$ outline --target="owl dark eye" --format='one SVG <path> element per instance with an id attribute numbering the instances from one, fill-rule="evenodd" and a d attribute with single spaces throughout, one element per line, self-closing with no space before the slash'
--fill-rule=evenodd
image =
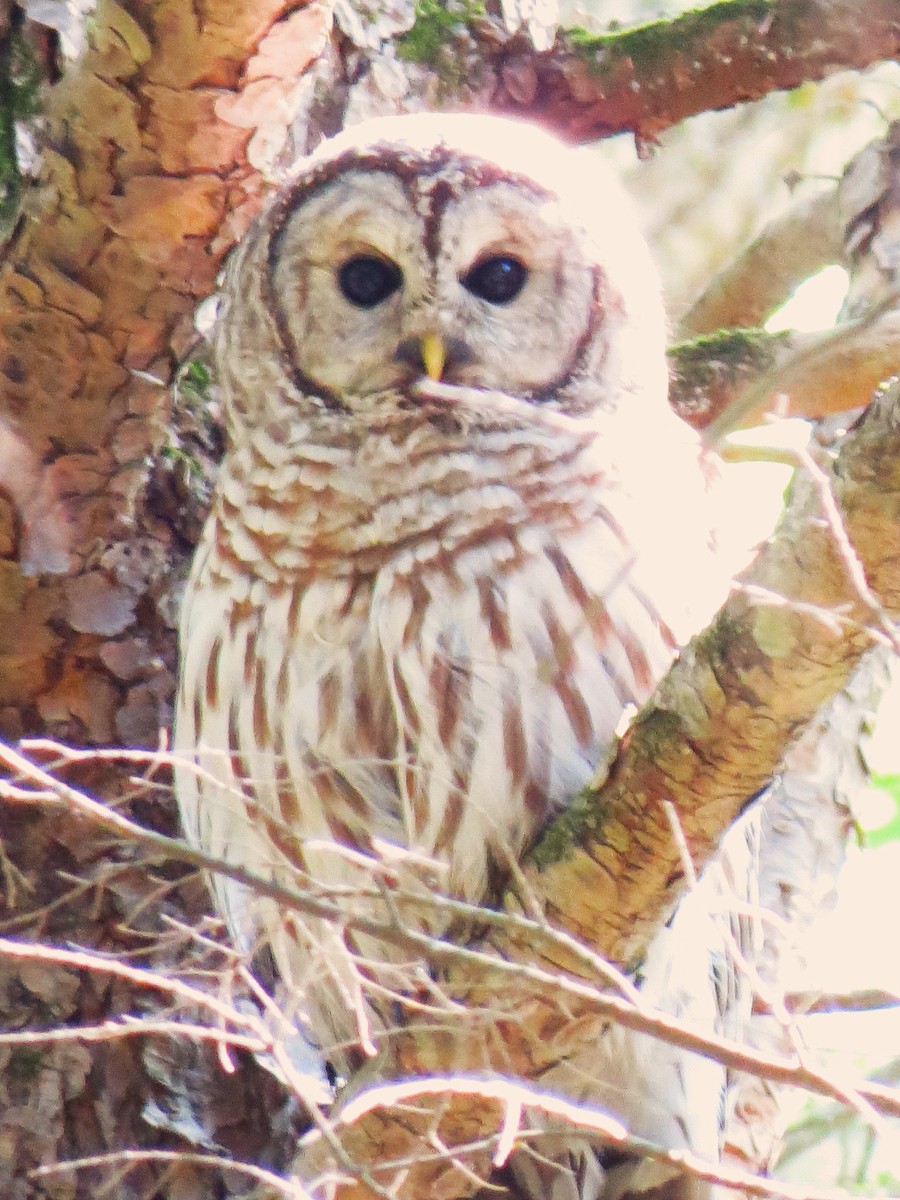
<path id="1" fill-rule="evenodd" d="M 524 286 L 528 275 L 527 269 L 518 259 L 508 256 L 495 256 L 482 261 L 462 278 L 463 286 L 474 295 L 493 304 L 506 304 L 519 294 Z"/>
<path id="2" fill-rule="evenodd" d="M 338 282 L 343 296 L 354 306 L 365 309 L 376 307 L 401 287 L 403 278 L 400 268 L 388 260 L 372 255 L 360 255 L 351 258 L 341 266 L 338 272 Z"/>

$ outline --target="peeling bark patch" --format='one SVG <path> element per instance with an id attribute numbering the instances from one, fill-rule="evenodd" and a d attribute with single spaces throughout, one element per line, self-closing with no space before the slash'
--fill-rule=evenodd
<path id="1" fill-rule="evenodd" d="M 103 572 L 91 571 L 75 578 L 68 585 L 66 590 L 68 623 L 74 631 L 111 636 L 121 633 L 134 621 L 136 596 L 131 590 L 111 582 Z"/>

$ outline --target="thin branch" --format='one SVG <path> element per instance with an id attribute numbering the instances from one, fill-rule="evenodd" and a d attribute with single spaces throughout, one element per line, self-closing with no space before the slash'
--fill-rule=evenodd
<path id="1" fill-rule="evenodd" d="M 785 416 L 821 416 L 866 405 L 876 387 L 900 371 L 900 311 L 896 310 L 900 294 L 895 288 L 877 306 L 858 319 L 845 321 L 830 331 L 809 335 L 775 335 L 771 339 L 745 331 L 733 331 L 736 339 L 743 334 L 748 347 L 752 347 L 745 360 L 733 357 L 730 364 L 739 387 L 729 397 L 725 371 L 714 410 L 692 424 L 702 426 L 707 444 L 714 446 L 733 429 L 757 421 L 769 410 Z M 760 370 L 749 378 L 747 367 L 755 358 Z M 678 381 L 672 401 L 678 409 Z"/>
<path id="2" fill-rule="evenodd" d="M 65 783 L 15 749 L 0 742 L 0 758 L 28 787 L 0 779 L 0 799 L 29 803 L 58 803 L 118 836 L 172 860 L 231 878 L 256 892 L 305 915 L 344 924 L 353 929 L 438 960 L 465 952 L 462 948 L 417 932 L 399 920 L 381 921 L 348 911 L 340 903 L 341 898 L 379 899 L 383 892 L 359 887 L 326 887 L 318 883 L 309 891 L 283 885 L 220 858 L 212 857 L 183 841 L 143 827 L 110 806 Z M 640 993 L 620 970 L 563 931 L 552 927 L 545 919 L 526 918 L 515 912 L 494 911 L 438 893 L 433 895 L 407 894 L 396 888 L 391 895 L 397 904 L 408 898 L 410 908 L 436 908 L 459 919 L 462 924 L 504 928 L 540 943 L 541 936 L 558 944 L 559 950 L 582 961 L 582 965 L 637 1004 Z M 173 765 L 174 756 L 155 751 L 127 750 L 76 750 L 46 739 L 32 739 L 21 742 L 22 749 L 54 753 L 60 762 L 100 760 Z M 376 875 L 384 866 L 377 860 L 356 853 L 357 865 L 365 865 Z M 349 853 L 346 848 L 317 841 L 317 849 L 333 848 L 337 853 Z"/>
<path id="3" fill-rule="evenodd" d="M 19 960 L 38 961 L 71 968 L 112 975 L 126 980 L 138 987 L 164 993 L 195 1006 L 205 1009 L 236 1026 L 249 1029 L 271 1041 L 264 1033 L 258 1020 L 223 1002 L 213 995 L 162 972 L 140 968 L 90 952 L 0 938 L 0 955 Z"/>
<path id="4" fill-rule="evenodd" d="M 838 1099 L 845 1099 L 847 1088 L 797 1060 L 764 1054 L 713 1035 L 697 1033 L 691 1026 L 643 1004 L 639 993 L 629 987 L 630 1000 L 610 995 L 581 980 L 525 962 L 506 961 L 485 950 L 452 944 L 407 927 L 344 912 L 339 906 L 273 882 L 195 850 L 179 840 L 146 830 L 58 780 L 57 787 L 76 811 L 82 811 L 126 837 L 167 851 L 175 861 L 187 859 L 194 865 L 235 878 L 253 891 L 310 915 L 343 921 L 348 927 L 385 940 L 403 943 L 425 960 L 467 970 L 472 976 L 470 987 L 476 990 L 500 974 L 516 984 L 535 987 L 555 1006 L 565 997 L 584 1005 L 586 1009 L 632 1029 L 715 1059 L 732 1069 L 753 1072 L 778 1083 L 788 1084 Z M 272 1043 L 272 1037 L 257 1020 L 201 990 L 172 977 L 94 954 L 0 938 L 0 954 L 117 975 L 140 986 L 158 990 L 202 1007 Z M 513 914 L 500 914 L 505 920 L 498 925 L 514 941 L 527 935 L 532 954 L 539 956 L 545 926 Z M 878 1111 L 900 1116 L 900 1093 L 861 1082 L 854 1090 Z M 0 756 L 15 761 L 20 772 L 28 768 L 30 761 L 0 745 Z M 54 778 L 31 763 L 38 782 L 48 790 Z M 464 906 L 471 920 L 492 915 L 476 906 Z"/>
<path id="5" fill-rule="evenodd" d="M 46 1030 L 30 1029 L 10 1033 L 0 1032 L 0 1046 L 39 1045 L 73 1041 L 80 1042 L 101 1042 L 139 1036 L 183 1037 L 198 1041 L 209 1041 L 254 1052 L 263 1052 L 269 1048 L 268 1041 L 263 1038 L 237 1034 L 207 1025 L 169 1021 L 134 1018 L 121 1021 L 109 1020 L 93 1026 L 58 1027 Z"/>
<path id="6" fill-rule="evenodd" d="M 840 992 L 806 991 L 789 992 L 785 994 L 784 1000 L 788 1009 L 797 1016 L 803 1016 L 842 1013 L 857 1013 L 883 1011 L 900 1007 L 900 996 L 895 992 L 871 988 Z"/>
<path id="7" fill-rule="evenodd" d="M 256 1165 L 229 1158 L 222 1155 L 204 1154 L 181 1150 L 159 1150 L 137 1148 L 129 1150 L 113 1151 L 66 1161 L 44 1164 L 33 1169 L 29 1174 L 32 1180 L 92 1168 L 124 1164 L 130 1167 L 152 1162 L 181 1165 L 190 1165 L 238 1172 L 268 1186 L 289 1200 L 312 1200 L 311 1194 L 296 1179 L 283 1177 Z"/>
<path id="8" fill-rule="evenodd" d="M 736 428 L 759 423 L 766 415 L 816 418 L 866 407 L 877 387 L 900 372 L 900 313 L 895 309 L 844 323 L 832 330 L 809 333 L 768 333 L 755 329 L 727 329 L 670 347 L 670 402 L 678 415 L 696 429 L 708 431 L 707 440 L 714 443 Z"/>

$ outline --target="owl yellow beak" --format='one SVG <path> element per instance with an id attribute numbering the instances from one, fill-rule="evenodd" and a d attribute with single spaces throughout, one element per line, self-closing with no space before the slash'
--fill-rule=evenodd
<path id="1" fill-rule="evenodd" d="M 446 361 L 446 350 L 443 339 L 436 333 L 430 332 L 423 335 L 421 341 L 421 359 L 428 377 L 436 381 L 441 380 Z"/>

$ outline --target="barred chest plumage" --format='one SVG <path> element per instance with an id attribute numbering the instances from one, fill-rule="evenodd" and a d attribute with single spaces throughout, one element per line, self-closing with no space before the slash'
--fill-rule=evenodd
<path id="1" fill-rule="evenodd" d="M 180 734 L 220 753 L 207 767 L 253 797 L 285 859 L 324 881 L 347 881 L 347 859 L 320 846 L 326 839 L 369 854 L 383 841 L 434 858 L 447 868 L 446 888 L 474 902 L 484 898 L 491 874 L 517 858 L 552 809 L 562 807 L 588 780 L 609 747 L 625 706 L 643 700 L 671 658 L 673 646 L 663 619 L 644 594 L 627 482 L 611 476 L 602 461 L 609 450 L 587 423 L 544 420 L 542 437 L 508 428 L 484 432 L 472 454 L 471 435 L 416 425 L 409 435 L 370 433 L 366 448 L 269 449 L 235 456 L 229 464 L 186 600 L 184 646 L 208 665 L 189 663 L 184 677 L 204 680 L 203 706 L 195 706 L 195 730 Z M 238 805 L 232 835 L 242 854 L 251 838 Z M 394 454 L 398 472 L 368 473 L 366 455 L 381 463 Z"/>

